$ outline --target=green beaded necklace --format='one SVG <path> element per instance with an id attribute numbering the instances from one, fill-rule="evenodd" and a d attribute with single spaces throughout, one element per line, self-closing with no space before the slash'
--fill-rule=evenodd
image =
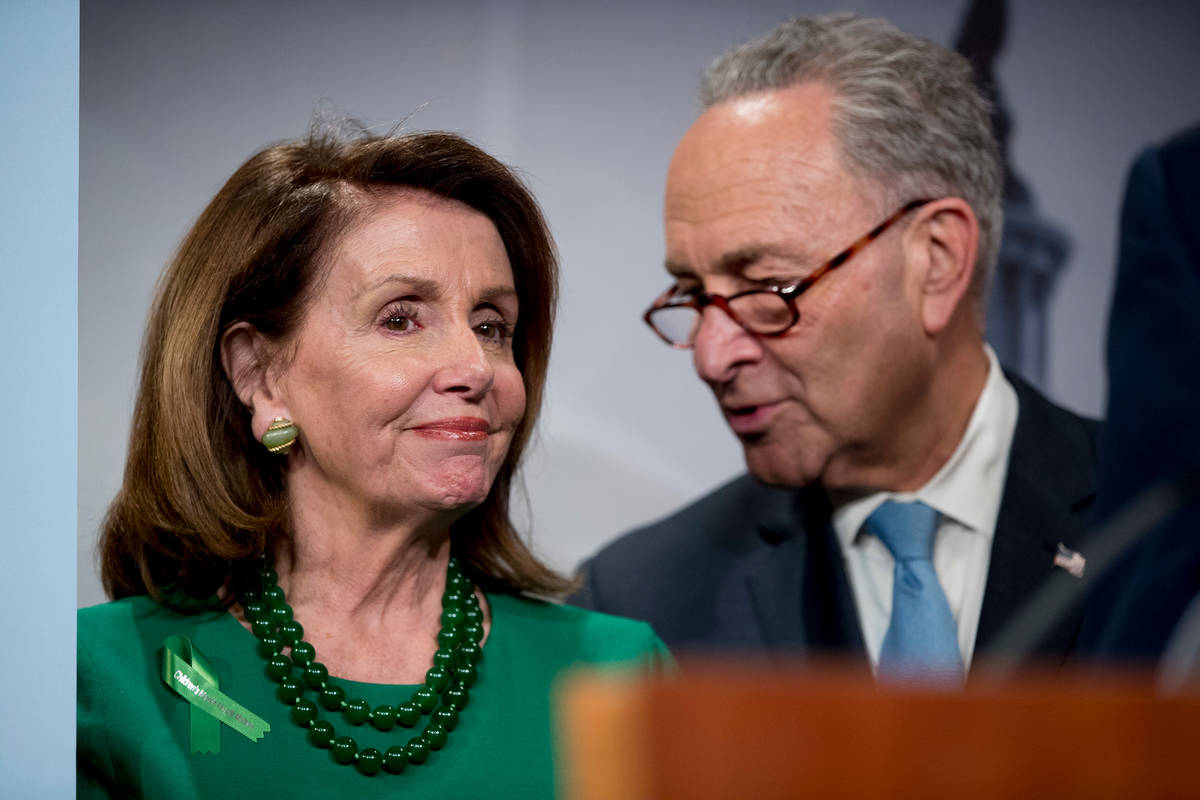
<path id="1" fill-rule="evenodd" d="M 471 582 L 462 572 L 456 557 L 449 558 L 438 637 L 438 649 L 423 682 L 406 701 L 395 707 L 385 704 L 373 708 L 363 699 L 347 699 L 344 688 L 335 684 L 324 665 L 316 661 L 315 647 L 302 639 L 303 628 L 294 618 L 274 570 L 267 566 L 259 572 L 259 588 L 242 592 L 240 602 L 257 640 L 257 652 L 265 661 L 266 674 L 278 684 L 278 699 L 292 707 L 291 721 L 308 731 L 309 742 L 316 747 L 330 750 L 337 764 L 354 764 L 362 775 L 373 776 L 383 770 L 397 775 L 409 764 L 422 764 L 432 751 L 445 747 L 449 732 L 455 728 L 477 676 L 477 665 L 482 657 L 483 617 Z M 412 729 L 425 714 L 431 719 L 421 733 L 381 754 L 377 748 L 359 749 L 351 736 L 337 736 L 332 723 L 318 718 L 318 703 L 304 696 L 307 690 L 315 691 L 321 707 L 330 712 L 340 712 L 347 723 L 359 727 L 368 721 L 376 728 L 385 732 L 397 725 Z M 290 647 L 290 655 L 282 654 L 284 647 Z M 293 676 L 293 668 L 299 669 L 299 677 Z"/>

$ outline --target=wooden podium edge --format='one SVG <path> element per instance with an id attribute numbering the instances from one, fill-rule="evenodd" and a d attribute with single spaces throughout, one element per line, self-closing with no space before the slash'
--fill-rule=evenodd
<path id="1" fill-rule="evenodd" d="M 556 684 L 553 700 L 559 796 L 565 800 L 649 800 L 651 781 L 649 729 L 646 723 L 650 686 L 643 673 L 581 668 L 567 673 Z"/>
<path id="2" fill-rule="evenodd" d="M 973 798 L 1028 796 L 1109 798 L 1200 796 L 1200 692 L 1164 698 L 1147 675 L 1132 673 L 1028 673 L 1015 682 L 993 682 L 982 675 L 961 692 L 879 687 L 860 671 L 835 666 L 778 670 L 743 663 L 685 662 L 677 678 L 577 671 L 562 681 L 557 692 L 560 796 L 567 800 L 652 800 L 664 798 L 887 796 L 904 784 L 923 797 L 961 797 L 964 790 Z"/>

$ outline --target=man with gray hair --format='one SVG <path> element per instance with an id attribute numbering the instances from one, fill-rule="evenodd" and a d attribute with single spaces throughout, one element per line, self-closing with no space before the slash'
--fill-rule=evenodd
<path id="1" fill-rule="evenodd" d="M 1023 601 L 1047 580 L 1073 580 L 1084 566 L 1084 516 L 1095 486 L 1095 425 L 1053 405 L 1020 380 L 1003 372 L 983 337 L 984 298 L 1001 231 L 1002 168 L 985 101 L 964 58 L 935 43 L 905 34 L 886 22 L 841 14 L 789 21 L 718 58 L 704 74 L 701 93 L 705 109 L 682 139 L 669 166 L 665 200 L 666 267 L 674 282 L 646 313 L 646 321 L 667 344 L 693 351 L 694 364 L 744 449 L 749 472 L 660 522 L 626 535 L 585 563 L 575 603 L 649 621 L 673 649 L 824 656 L 859 654 L 881 676 L 959 681 Z M 1079 624 L 1074 608 L 1030 652 L 1051 662 L 1065 658 Z"/>

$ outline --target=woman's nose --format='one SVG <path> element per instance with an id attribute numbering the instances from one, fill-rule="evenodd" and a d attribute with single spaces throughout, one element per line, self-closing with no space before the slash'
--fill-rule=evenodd
<path id="1" fill-rule="evenodd" d="M 458 330 L 446 340 L 439 356 L 441 360 L 435 379 L 435 389 L 440 392 L 459 393 L 471 399 L 483 397 L 491 390 L 494 379 L 494 367 L 490 356 L 473 328 Z"/>

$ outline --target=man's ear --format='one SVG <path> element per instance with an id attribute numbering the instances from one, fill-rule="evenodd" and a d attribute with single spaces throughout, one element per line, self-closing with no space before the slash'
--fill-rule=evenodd
<path id="1" fill-rule="evenodd" d="M 250 410 L 252 431 L 256 439 L 260 438 L 274 419 L 278 417 L 291 418 L 278 384 L 277 363 L 277 347 L 263 334 L 248 322 L 238 322 L 226 329 L 220 340 L 221 361 L 223 369 L 239 399 Z"/>
<path id="2" fill-rule="evenodd" d="M 972 302 L 971 293 L 979 235 L 979 223 L 969 204 L 960 198 L 950 197 L 936 200 L 920 208 L 916 222 L 910 229 L 909 246 L 917 248 L 916 263 L 923 264 L 918 286 L 921 320 L 927 335 L 934 336 L 942 332 L 960 310 L 973 313 L 967 306 Z"/>

